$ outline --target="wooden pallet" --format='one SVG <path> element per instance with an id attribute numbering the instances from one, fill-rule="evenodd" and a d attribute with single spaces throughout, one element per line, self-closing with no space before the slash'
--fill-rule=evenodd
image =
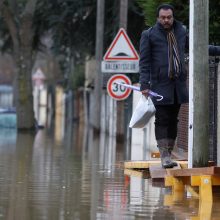
<path id="1" fill-rule="evenodd" d="M 150 169 L 148 168 L 152 165 L 160 165 L 161 163 L 161 161 L 157 159 L 155 160 L 138 161 L 125 161 L 123 166 L 125 170 L 126 169 Z M 187 169 L 188 167 L 188 161 L 186 160 L 175 160 L 180 166 L 183 169 Z M 214 162 L 212 161 L 210 161 L 208 165 L 209 166 L 214 166 Z"/>
<path id="2" fill-rule="evenodd" d="M 165 169 L 161 167 L 161 164 L 157 165 L 159 164 L 151 164 L 149 167 L 150 175 L 152 179 L 163 178 L 169 174 L 166 173 L 170 170 L 181 170 L 181 168 L 180 164 L 177 164 L 179 165 L 172 168 L 166 169 Z"/>
<path id="3" fill-rule="evenodd" d="M 212 189 L 213 186 L 220 186 L 220 167 L 216 167 L 212 166 L 212 167 L 193 168 L 187 169 L 173 170 L 169 170 L 167 171 L 168 175 L 165 178 L 165 186 L 171 186 L 173 191 L 180 191 L 184 190 L 184 185 L 189 185 L 193 187 L 199 187 L 199 196 L 200 200 L 204 200 L 207 202 L 212 202 L 213 198 Z"/>
<path id="4" fill-rule="evenodd" d="M 150 178 L 150 174 L 148 170 L 140 170 L 128 169 L 124 169 L 124 174 L 130 176 L 139 177 L 144 179 L 148 179 Z"/>
<path id="5" fill-rule="evenodd" d="M 145 161 L 125 161 L 124 164 L 124 169 L 148 169 L 151 167 L 149 166 L 156 165 L 160 165 L 161 167 L 161 161 L 159 160 L 149 160 Z M 182 168 L 187 168 L 188 166 L 188 161 L 180 161 L 176 160 L 176 161 L 180 166 Z"/>
<path id="6" fill-rule="evenodd" d="M 171 169 L 166 169 L 162 168 L 160 160 L 150 160 L 146 161 L 128 161 L 124 162 L 125 173 L 132 175 L 132 173 L 140 177 L 144 178 L 143 170 L 149 170 L 151 180 L 157 180 L 165 179 L 165 187 L 172 187 L 172 192 L 184 192 L 185 186 L 195 187 L 199 187 L 199 198 L 206 201 L 211 202 L 213 201 L 212 188 L 214 186 L 220 186 L 220 167 L 212 166 L 214 162 L 209 162 L 209 167 L 195 168 L 188 168 L 188 161 L 176 161 L 178 164 L 178 166 Z M 149 178 L 149 176 L 146 177 Z"/>

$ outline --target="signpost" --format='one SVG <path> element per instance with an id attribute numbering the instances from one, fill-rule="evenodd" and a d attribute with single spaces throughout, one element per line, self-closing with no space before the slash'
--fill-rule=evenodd
<path id="1" fill-rule="evenodd" d="M 131 80 L 124 74 L 129 73 L 139 73 L 139 56 L 129 38 L 126 33 L 125 29 L 120 28 L 117 34 L 109 48 L 105 54 L 102 62 L 101 69 L 103 73 L 113 73 L 111 74 L 124 73 L 122 74 L 114 75 L 108 80 L 107 89 L 109 95 L 115 100 L 123 100 L 129 97 L 131 90 L 124 87 L 116 83 L 123 83 L 131 85 Z M 117 135 L 124 137 L 125 136 L 128 144 L 125 150 L 126 154 L 126 158 L 130 158 L 130 130 L 124 125 L 127 125 L 128 121 L 131 116 L 131 97 L 125 101 L 117 102 L 117 109 L 116 107 L 117 115 L 117 120 L 116 125 Z M 120 0 L 121 5 L 120 10 L 124 12 L 126 12 L 123 16 L 127 16 L 127 0 Z M 126 28 L 127 23 L 126 25 L 123 21 L 123 27 Z M 126 10 L 124 7 L 122 6 L 126 6 Z M 122 18 L 120 16 L 120 21 Z"/>
<path id="2" fill-rule="evenodd" d="M 102 72 L 105 73 L 135 73 L 139 72 L 139 56 L 124 29 L 120 28 L 117 34 L 103 58 L 102 65 Z M 126 75 L 122 74 L 116 74 L 118 75 L 114 75 L 108 80 L 107 89 L 109 95 L 116 100 L 123 100 L 127 98 L 130 94 L 131 90 L 127 88 L 120 85 L 120 83 L 124 84 L 123 83 L 131 85 L 131 81 L 130 80 Z"/>
<path id="3" fill-rule="evenodd" d="M 102 61 L 102 72 L 109 73 L 113 73 L 111 72 L 118 73 L 122 73 L 120 72 L 129 73 L 137 73 L 139 69 L 139 67 L 138 62 L 134 62 L 130 61 L 131 62 L 123 61 L 112 61 L 110 62 Z"/>
<path id="4" fill-rule="evenodd" d="M 126 31 L 122 28 L 120 28 L 119 31 L 113 41 L 103 58 L 101 69 L 103 73 L 110 73 L 118 75 L 114 75 L 108 80 L 107 87 L 108 94 L 115 100 L 120 101 L 128 98 L 131 92 L 131 89 L 128 89 L 116 83 L 123 83 L 131 85 L 131 80 L 124 74 L 129 73 L 139 73 L 139 56 L 126 33 Z M 130 131 L 127 127 L 125 131 L 125 127 L 131 115 L 131 99 L 129 99 L 124 102 L 117 102 L 117 109 L 116 107 L 117 115 L 117 120 L 116 124 L 117 134 L 123 136 L 125 133 L 128 140 Z M 124 73 L 122 74 L 118 74 L 116 73 Z"/>
<path id="5" fill-rule="evenodd" d="M 130 80 L 126 75 L 120 74 L 115 74 L 108 80 L 107 87 L 108 94 L 114 99 L 117 100 L 123 100 L 127 98 L 130 94 L 131 93 L 131 89 L 127 88 L 119 84 L 127 84 L 131 85 L 131 81 Z"/>
<path id="6" fill-rule="evenodd" d="M 139 56 L 136 51 L 124 29 L 122 27 L 117 34 L 109 48 L 104 56 L 104 61 L 102 61 L 102 72 L 107 73 L 121 73 L 119 72 L 128 73 L 135 73 L 139 72 Z"/>
<path id="7" fill-rule="evenodd" d="M 35 86 L 39 88 L 42 88 L 46 79 L 45 75 L 44 74 L 40 68 L 38 68 L 36 72 L 33 74 L 32 79 L 34 83 Z"/>

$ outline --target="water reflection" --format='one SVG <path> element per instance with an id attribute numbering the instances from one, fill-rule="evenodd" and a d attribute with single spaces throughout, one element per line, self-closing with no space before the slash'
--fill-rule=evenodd
<path id="1" fill-rule="evenodd" d="M 171 190 L 165 188 L 160 184 L 154 185 L 150 179 L 144 179 L 139 176 L 125 175 L 123 170 L 120 166 L 124 157 L 123 144 L 118 144 L 114 135 L 109 136 L 104 133 L 100 136 L 95 135 L 92 129 L 85 128 L 80 124 L 74 124 L 72 127 L 70 122 L 65 128 L 65 132 L 63 132 L 63 138 L 59 135 L 57 139 L 54 134 L 45 130 L 39 130 L 37 134 L 14 133 L 11 131 L 0 130 L 1 139 L 0 150 L 0 219 L 15 220 L 47 220 L 78 219 L 82 220 L 111 219 L 115 220 L 154 219 L 158 220 L 163 219 L 169 220 L 184 219 L 218 219 L 220 212 L 218 208 L 220 199 L 219 193 L 215 194 L 213 205 L 201 204 L 198 199 L 192 198 L 188 198 L 185 194 L 180 197 L 176 195 L 172 194 Z"/>
<path id="2" fill-rule="evenodd" d="M 164 197 L 164 206 L 165 206 L 169 207 L 170 211 L 172 211 L 178 219 L 203 220 L 219 219 L 220 215 L 220 212 L 218 208 L 220 204 L 220 200 L 219 187 L 218 190 L 214 190 L 213 195 L 213 202 L 209 202 L 204 199 L 205 200 L 201 200 L 199 199 L 199 195 L 198 193 L 192 194 L 191 189 L 189 194 L 184 195 L 184 192 L 177 191 L 175 192 L 171 192 L 171 194 L 166 194 Z M 199 192 L 198 188 L 195 190 Z M 188 188 L 187 187 L 187 192 L 189 192 Z M 191 195 L 189 196 L 186 195 Z"/>
<path id="3" fill-rule="evenodd" d="M 0 128 L 0 148 L 1 146 L 0 150 L 8 150 L 12 145 L 14 148 L 15 144 L 17 135 L 16 129 L 6 128 L 4 128 L 6 129 Z"/>

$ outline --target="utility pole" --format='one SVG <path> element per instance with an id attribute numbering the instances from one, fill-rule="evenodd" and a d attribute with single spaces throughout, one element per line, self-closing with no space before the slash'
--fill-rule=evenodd
<path id="1" fill-rule="evenodd" d="M 103 79 L 101 69 L 101 62 L 103 55 L 103 45 L 104 25 L 104 16 L 105 0 L 97 0 L 97 9 L 96 28 L 96 49 L 95 53 L 96 65 L 95 82 L 94 95 L 94 99 L 92 105 L 92 113 L 91 122 L 94 128 L 98 131 L 100 131 L 100 121 L 101 103 L 102 89 Z"/>
<path id="2" fill-rule="evenodd" d="M 124 28 L 126 31 L 127 27 L 127 22 L 128 6 L 128 0 L 120 0 L 120 15 L 119 26 L 120 28 Z"/>
<path id="3" fill-rule="evenodd" d="M 124 101 L 118 102 L 117 109 L 117 115 L 121 117 L 118 117 L 118 122 L 117 127 L 118 129 L 119 127 L 119 132 L 122 132 L 124 137 L 124 158 L 125 160 L 129 160 L 131 156 L 131 147 L 130 143 L 131 141 L 131 129 L 128 128 L 129 119 L 131 118 L 132 112 L 132 97 L 131 95 Z M 120 14 L 119 27 L 124 29 L 127 30 L 128 16 L 128 0 L 120 0 Z M 121 127 L 118 126 L 120 123 L 121 125 Z"/>
<path id="4" fill-rule="evenodd" d="M 217 111 L 217 165 L 220 166 L 220 111 Z M 217 81 L 217 109 L 220 109 L 220 62 L 218 65 Z"/>
<path id="5" fill-rule="evenodd" d="M 124 136 L 125 128 L 124 130 L 125 124 L 125 119 L 124 106 L 126 101 L 118 101 L 117 104 L 117 136 L 120 137 L 124 137 Z M 120 0 L 120 7 L 119 24 L 119 28 L 124 28 L 126 31 L 127 27 L 127 20 L 128 4 L 128 0 Z"/>
<path id="6" fill-rule="evenodd" d="M 209 17 L 209 0 L 190 0 L 190 34 L 189 69 L 189 139 L 188 144 L 189 148 L 188 152 L 189 156 L 188 157 L 189 167 L 204 167 L 208 165 L 209 150 L 209 83 L 208 52 L 208 39 Z"/>

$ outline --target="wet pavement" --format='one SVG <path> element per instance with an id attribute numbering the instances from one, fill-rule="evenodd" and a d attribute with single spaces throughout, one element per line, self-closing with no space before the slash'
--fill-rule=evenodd
<path id="1" fill-rule="evenodd" d="M 100 138 L 95 136 L 92 130 L 85 130 L 79 125 L 67 128 L 63 133 L 58 126 L 54 131 L 52 130 L 39 130 L 37 134 L 16 134 L 15 130 L 11 129 L 0 129 L 0 219 L 11 220 L 92 220 L 100 219 L 119 220 L 150 219 L 161 220 L 198 219 L 220 219 L 220 194 L 218 189 L 214 196 L 214 201 L 213 205 L 209 203 L 202 203 L 197 199 L 184 194 L 172 194 L 171 190 L 163 187 L 161 183 L 152 183 L 151 179 L 145 179 L 141 178 L 136 175 L 132 176 L 125 175 L 121 165 L 125 159 L 125 148 L 123 144 L 117 144 L 114 136 L 109 137 L 107 134 L 101 134 Z"/>

